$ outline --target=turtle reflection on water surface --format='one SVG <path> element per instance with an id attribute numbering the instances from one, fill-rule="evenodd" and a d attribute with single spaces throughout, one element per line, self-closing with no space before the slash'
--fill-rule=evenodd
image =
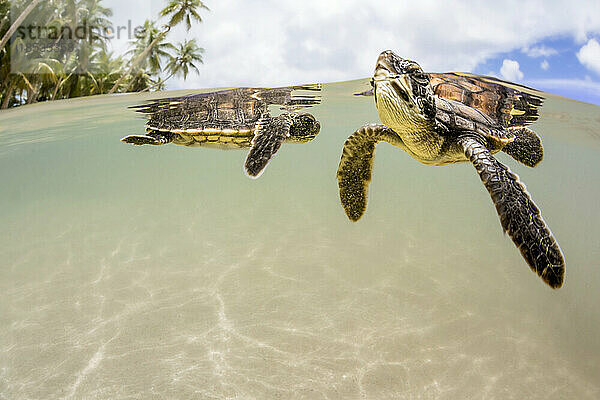
<path id="1" fill-rule="evenodd" d="M 498 212 L 503 229 L 508 233 L 530 267 L 553 289 L 563 285 L 565 266 L 563 253 L 520 179 L 492 155 L 502 150 L 516 160 L 530 167 L 536 166 L 544 157 L 540 137 L 524 126 L 537 120 L 537 107 L 542 104 L 542 98 L 510 88 L 508 83 L 458 74 L 426 74 L 416 62 L 404 59 L 387 50 L 379 55 L 372 83 L 376 106 L 382 124 L 365 125 L 348 138 L 344 146 L 337 173 L 341 203 L 350 219 L 357 222 L 365 211 L 376 143 L 385 141 L 402 149 L 424 164 L 437 166 L 470 161 L 490 194 Z"/>
<path id="2" fill-rule="evenodd" d="M 139 112 L 147 114 L 146 135 L 134 135 L 123 138 L 123 142 L 138 145 L 160 145 L 171 143 L 187 146 L 202 147 L 213 147 L 223 149 L 250 148 L 244 165 L 246 173 L 253 178 L 258 178 L 283 142 L 305 143 L 314 139 L 320 130 L 320 124 L 312 114 L 297 111 L 320 103 L 320 97 L 311 93 L 301 94 L 297 91 L 320 92 L 321 85 L 309 85 L 275 88 L 240 88 L 180 97 L 159 99 L 143 105 L 133 107 Z M 279 105 L 285 111 L 279 115 L 271 117 L 269 105 Z"/>

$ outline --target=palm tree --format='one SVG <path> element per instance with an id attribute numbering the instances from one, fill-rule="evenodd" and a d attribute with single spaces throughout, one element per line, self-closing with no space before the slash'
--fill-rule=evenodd
<path id="1" fill-rule="evenodd" d="M 63 34 L 62 28 L 69 27 L 73 33 L 78 28 L 84 26 L 106 31 L 111 25 L 109 18 L 112 14 L 112 10 L 102 6 L 100 0 L 55 0 L 52 10 L 48 12 L 51 16 L 47 21 L 44 21 L 45 25 L 54 27 L 61 32 L 61 36 L 55 40 L 57 45 L 61 39 L 68 39 Z M 105 48 L 106 44 L 107 38 L 102 36 L 87 37 L 88 31 L 85 38 L 76 38 L 72 41 L 66 42 L 64 44 L 72 44 L 72 47 L 66 46 L 58 46 L 59 53 L 57 58 L 66 61 L 72 56 L 72 53 L 76 53 L 78 61 L 76 73 L 81 74 L 86 74 L 91 62 L 90 58 L 97 47 Z"/>
<path id="2" fill-rule="evenodd" d="M 167 26 L 172 27 L 177 25 L 185 19 L 186 25 L 188 32 L 191 27 L 191 20 L 193 19 L 197 22 L 202 22 L 202 18 L 198 12 L 199 9 L 203 9 L 210 10 L 203 3 L 201 0 L 170 0 L 170 1 L 166 8 L 160 12 L 161 17 L 171 16 L 170 20 Z"/>
<path id="3" fill-rule="evenodd" d="M 108 18 L 113 14 L 111 10 L 100 5 L 100 0 L 84 0 L 84 6 L 80 8 L 79 15 L 80 23 L 84 26 L 88 26 L 103 30 L 105 33 L 111 26 L 111 22 Z M 80 73 L 85 74 L 90 66 L 91 58 L 95 52 L 96 48 L 100 48 L 105 49 L 107 38 L 99 36 L 79 41 L 79 65 Z"/>
<path id="4" fill-rule="evenodd" d="M 5 36 L 1 33 L 4 32 L 5 26 L 9 25 L 9 12 L 11 5 L 8 0 L 0 0 L 0 36 Z"/>
<path id="5" fill-rule="evenodd" d="M 152 85 L 156 83 L 152 78 L 150 74 L 143 70 L 139 69 L 134 72 L 128 84 L 130 88 L 131 86 L 132 91 L 137 92 L 145 91 L 149 89 Z"/>
<path id="6" fill-rule="evenodd" d="M 0 41 L 0 50 L 2 50 L 8 41 L 28 15 L 34 10 L 37 5 L 41 0 L 32 0 L 30 4 L 26 7 L 16 20 L 13 23 L 5 34 Z"/>
<path id="7" fill-rule="evenodd" d="M 162 41 L 171 28 L 179 24 L 180 22 L 185 21 L 187 30 L 191 29 L 191 20 L 202 21 L 199 12 L 200 9 L 208 9 L 201 0 L 170 0 L 168 5 L 159 13 L 163 17 L 170 17 L 169 23 L 166 24 L 163 30 L 132 63 L 130 70 L 118 80 L 109 92 L 110 95 L 115 92 L 124 79 L 132 73 L 153 48 L 157 44 Z"/>
<path id="8" fill-rule="evenodd" d="M 124 60 L 120 57 L 114 58 L 112 52 L 107 52 L 103 49 L 99 49 L 94 56 L 94 67 L 92 71 L 88 72 L 88 76 L 92 82 L 91 90 L 91 94 L 103 94 L 108 92 L 121 75 L 123 71 Z"/>
<path id="9" fill-rule="evenodd" d="M 4 108 L 41 101 L 105 93 L 130 89 L 134 91 L 164 88 L 166 80 L 177 75 L 187 78 L 190 73 L 198 73 L 203 51 L 194 40 L 188 40 L 175 46 L 164 40 L 171 27 L 182 25 L 189 29 L 193 21 L 201 21 L 200 10 L 208 8 L 199 0 L 170 0 L 160 15 L 168 21 L 162 30 L 149 20 L 129 53 L 134 62 L 127 62 L 121 57 L 116 57 L 107 51 L 106 38 L 100 37 L 60 41 L 67 38 L 62 35 L 66 26 L 73 31 L 80 26 L 84 26 L 106 29 L 110 24 L 109 18 L 112 14 L 110 9 L 103 7 L 102 0 L 0 0 L 0 38 L 8 37 L 8 43 L 0 51 L 0 108 Z M 57 37 L 53 46 L 30 46 L 14 33 L 18 27 L 11 26 L 11 9 L 21 26 L 33 25 L 56 28 Z M 163 70 L 167 78 L 159 76 Z"/>
<path id="10" fill-rule="evenodd" d="M 160 90 L 164 90 L 166 81 L 175 76 L 183 76 L 184 80 L 186 80 L 191 68 L 199 75 L 199 69 L 196 63 L 203 63 L 202 54 L 205 49 L 198 47 L 195 39 L 185 40 L 183 43 L 179 43 L 177 47 L 170 45 L 175 52 L 173 56 L 169 55 L 169 61 L 165 69 L 171 73 L 165 78 L 158 77 L 157 81 L 152 85 L 142 91 L 148 91 L 152 89 Z"/>
<path id="11" fill-rule="evenodd" d="M 13 68 L 15 72 L 8 71 L 4 78 L 3 86 L 6 88 L 3 92 L 3 100 L 0 109 L 6 109 L 14 99 L 15 91 L 19 90 L 22 92 L 26 91 L 30 94 L 34 93 L 36 89 L 27 75 L 32 76 L 36 71 L 38 60 L 30 58 L 25 49 L 25 44 L 21 38 L 18 38 L 11 43 L 8 56 L 11 57 L 9 68 Z M 21 101 L 24 96 L 20 96 Z"/>
<path id="12" fill-rule="evenodd" d="M 172 76 L 183 75 L 184 80 L 187 79 L 187 75 L 189 74 L 190 68 L 195 70 L 198 75 L 200 71 L 195 63 L 203 63 L 202 54 L 205 49 L 198 47 L 195 39 L 190 40 L 186 40 L 177 47 L 175 56 L 170 59 L 167 68 L 170 73 L 169 77 L 165 79 L 165 81 L 172 77 Z"/>
<path id="13" fill-rule="evenodd" d="M 147 54 L 145 58 L 139 63 L 138 68 L 148 69 L 151 74 L 158 74 L 161 70 L 161 60 L 170 57 L 168 50 L 171 50 L 175 47 L 169 43 L 165 43 L 164 41 L 160 41 L 153 46 Z M 130 49 L 126 54 L 130 54 L 134 58 L 136 58 L 144 52 L 150 44 L 154 42 L 156 38 L 160 36 L 160 31 L 156 26 L 154 21 L 146 20 L 142 30 L 134 43 L 134 48 Z"/>
<path id="14" fill-rule="evenodd" d="M 42 94 L 44 100 L 55 100 L 58 96 L 60 91 L 63 86 L 71 77 L 73 73 L 67 74 L 65 64 L 55 59 L 47 59 L 40 61 L 37 67 L 37 71 L 41 78 L 40 80 L 44 83 L 46 89 Z"/>
<path id="15" fill-rule="evenodd" d="M 61 76 L 60 89 L 62 96 L 69 98 L 90 95 L 94 86 L 94 81 L 89 72 L 94 69 L 94 57 L 98 55 L 98 50 L 105 49 L 107 38 L 101 35 L 92 37 L 87 36 L 91 32 L 86 32 L 86 37 L 79 37 L 64 41 L 62 46 L 59 42 L 63 39 L 68 37 L 59 37 L 56 41 L 57 47 L 50 56 L 64 63 Z M 80 27 L 84 26 L 106 31 L 111 25 L 109 18 L 113 11 L 101 5 L 102 0 L 53 0 L 52 9 L 45 25 L 56 27 L 63 34 L 63 28 L 68 27 L 73 32 Z M 58 93 L 54 87 L 54 92 Z"/>

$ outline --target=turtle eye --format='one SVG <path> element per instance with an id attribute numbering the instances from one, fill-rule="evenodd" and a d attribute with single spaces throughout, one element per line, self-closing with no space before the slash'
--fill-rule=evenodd
<path id="1" fill-rule="evenodd" d="M 415 63 L 411 63 L 406 66 L 405 71 L 406 74 L 417 74 L 421 72 L 421 69 L 419 65 Z"/>

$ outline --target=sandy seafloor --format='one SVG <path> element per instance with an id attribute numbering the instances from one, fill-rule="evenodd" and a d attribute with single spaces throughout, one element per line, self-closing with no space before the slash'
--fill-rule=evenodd
<path id="1" fill-rule="evenodd" d="M 321 121 L 322 131 L 312 143 L 284 146 L 259 180 L 249 180 L 241 170 L 246 151 L 224 151 L 176 146 L 134 147 L 118 141 L 127 134 L 143 133 L 144 121 L 125 107 L 172 93 L 99 97 L 33 105 L 0 113 L 0 399 L 599 399 L 600 390 L 600 107 L 548 95 L 540 120 L 533 127 L 543 138 L 546 160 L 533 170 L 502 154 L 498 155 L 526 184 L 565 253 L 567 268 L 565 287 L 553 291 L 531 272 L 508 237 L 503 234 L 493 204 L 471 165 L 432 167 L 421 165 L 400 150 L 384 143 L 378 147 L 367 213 L 357 224 L 349 222 L 340 206 L 335 175 L 344 139 L 364 123 L 378 121 L 372 98 L 350 95 L 366 88 L 366 80 L 323 86 L 323 103 L 310 111 Z"/>

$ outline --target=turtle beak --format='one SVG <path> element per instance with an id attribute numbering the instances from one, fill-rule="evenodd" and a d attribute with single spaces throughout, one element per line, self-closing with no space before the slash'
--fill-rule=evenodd
<path id="1" fill-rule="evenodd" d="M 390 50 L 386 50 L 388 51 L 383 51 L 379 56 L 377 60 L 377 66 L 381 66 L 385 68 L 389 69 L 389 62 L 390 58 L 395 54 Z"/>
<path id="2" fill-rule="evenodd" d="M 377 60 L 374 76 L 374 80 L 380 80 L 385 79 L 391 75 L 393 70 L 392 64 L 390 62 L 390 55 L 394 53 L 390 51 L 385 51 L 380 54 Z"/>
<path id="3" fill-rule="evenodd" d="M 376 83 L 382 81 L 387 81 L 398 96 L 402 98 L 406 103 L 410 103 L 410 85 L 407 79 L 407 76 L 403 74 L 399 74 L 395 65 L 394 60 L 403 60 L 390 50 L 381 53 L 377 61 L 373 80 L 375 84 L 374 87 L 377 87 Z"/>
<path id="4" fill-rule="evenodd" d="M 387 71 L 387 74 L 392 75 L 399 75 L 403 73 L 403 71 L 398 71 L 398 66 L 405 60 L 400 57 L 390 50 L 381 52 L 377 60 L 375 71 L 374 73 Z"/>

